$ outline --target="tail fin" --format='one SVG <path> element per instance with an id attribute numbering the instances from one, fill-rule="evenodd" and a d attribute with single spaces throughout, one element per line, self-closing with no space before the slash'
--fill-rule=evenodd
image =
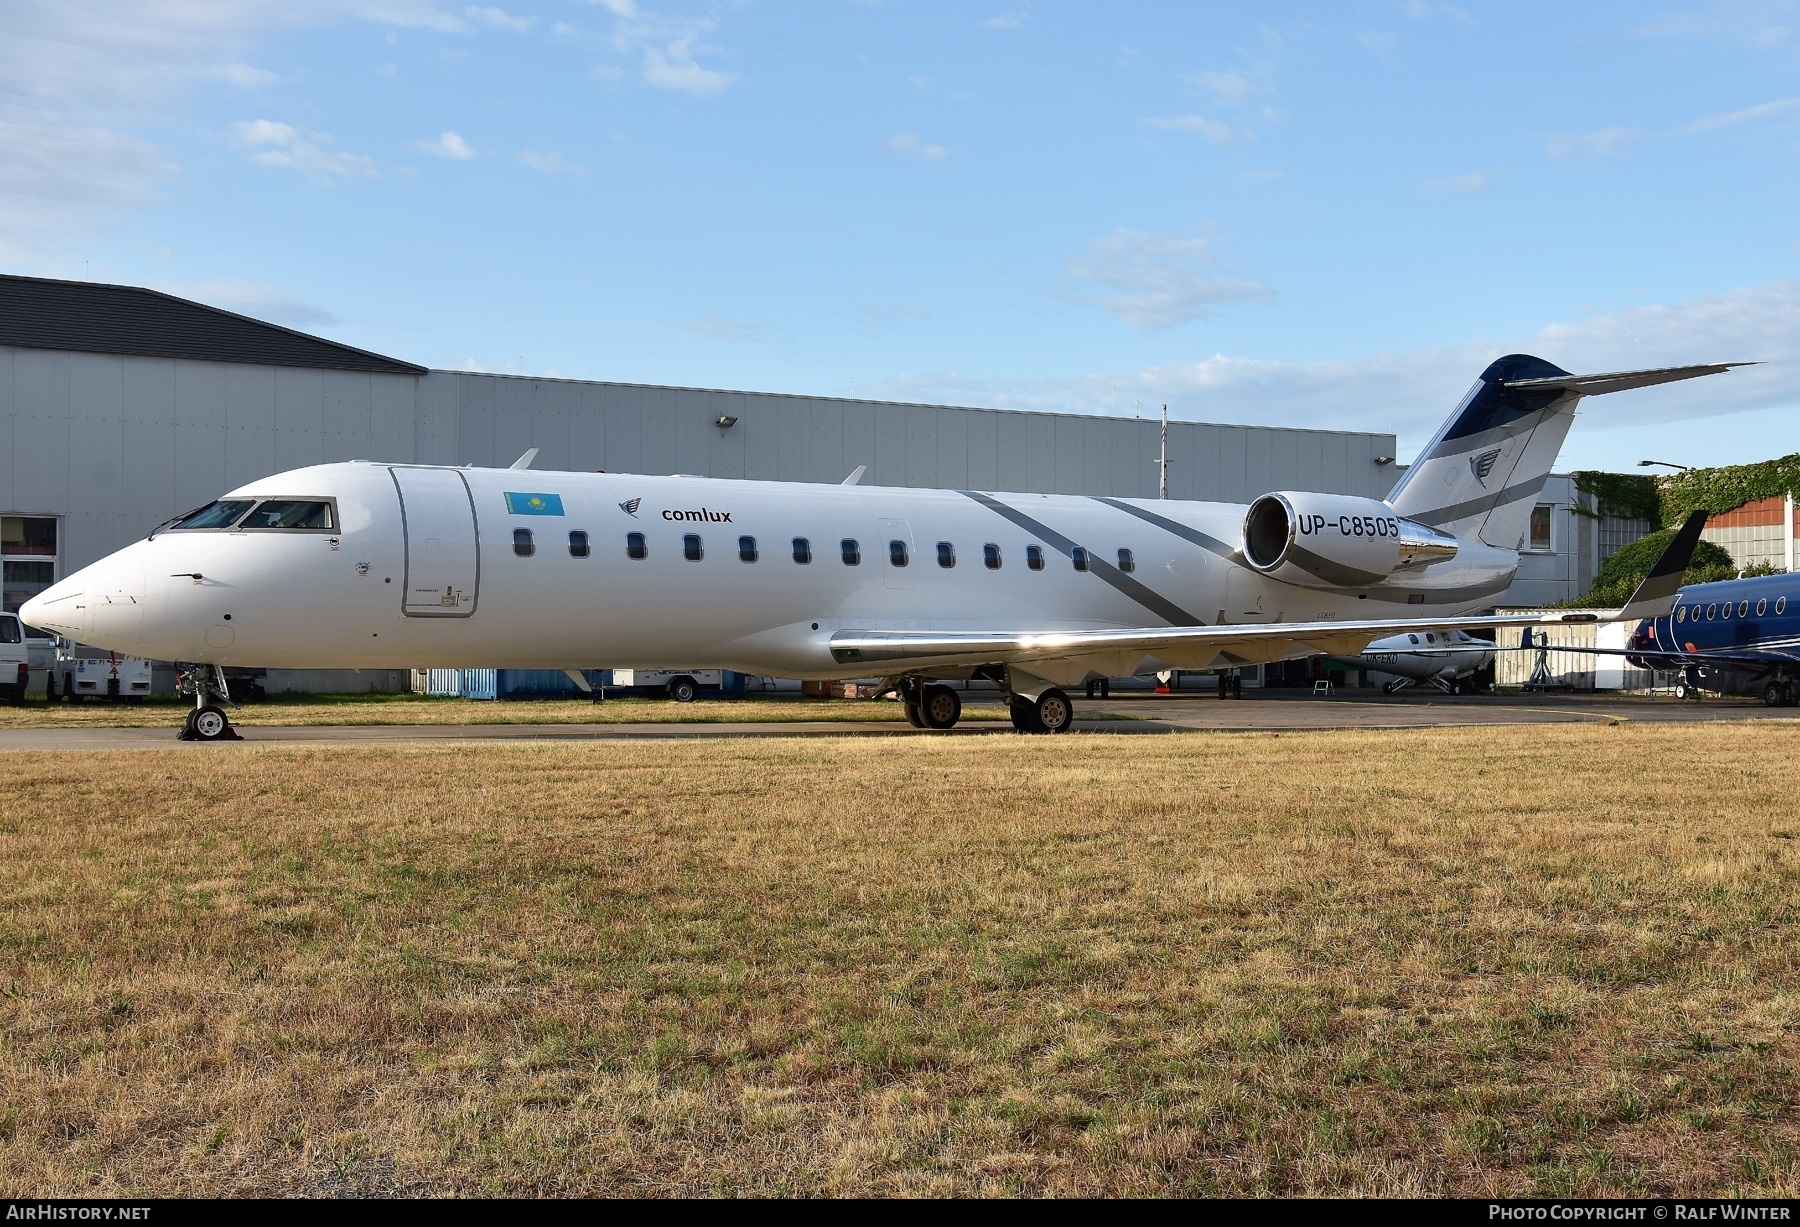
<path id="1" fill-rule="evenodd" d="M 1397 484 L 1387 500 L 1399 515 L 1435 527 L 1465 540 L 1478 539 L 1491 546 L 1517 550 L 1522 544 L 1532 509 L 1558 455 L 1580 398 L 1722 372 L 1745 363 L 1720 363 L 1578 377 L 1534 356 L 1515 354 L 1498 359 L 1485 370 L 1454 413 Z"/>

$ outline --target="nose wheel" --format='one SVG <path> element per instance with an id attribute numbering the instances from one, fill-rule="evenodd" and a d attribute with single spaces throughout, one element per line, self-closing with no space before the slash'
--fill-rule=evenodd
<path id="1" fill-rule="evenodd" d="M 178 693 L 193 696 L 195 705 L 188 715 L 180 739 L 186 741 L 215 742 L 242 739 L 234 729 L 221 703 L 233 706 L 222 669 L 217 666 L 198 665 L 178 673 Z"/>

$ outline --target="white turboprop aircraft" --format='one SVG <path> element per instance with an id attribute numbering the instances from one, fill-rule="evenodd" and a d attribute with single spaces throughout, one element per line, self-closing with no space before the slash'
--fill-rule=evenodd
<path id="1" fill-rule="evenodd" d="M 1386 500 L 1305 492 L 1271 492 L 1246 505 L 351 462 L 303 468 L 249 483 L 60 582 L 24 605 L 24 621 L 101 648 L 200 665 L 188 672 L 196 702 L 183 735 L 210 741 L 230 734 L 222 667 L 711 667 L 797 679 L 885 676 L 917 726 L 946 729 L 960 717 L 958 694 L 940 680 L 990 677 L 1005 686 L 1020 730 L 1063 732 L 1074 714 L 1063 686 L 1163 669 L 1221 668 L 1321 654 L 1352 655 L 1396 632 L 1526 624 L 1538 619 L 1462 619 L 1510 586 L 1528 517 L 1583 396 L 1719 373 L 1735 363 L 1576 377 L 1538 358 L 1514 355 L 1493 362 Z M 1618 616 L 1649 616 L 1642 600 Z"/>

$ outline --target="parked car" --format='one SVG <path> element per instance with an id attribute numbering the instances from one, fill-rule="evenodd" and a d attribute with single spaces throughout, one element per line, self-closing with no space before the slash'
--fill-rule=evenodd
<path id="1" fill-rule="evenodd" d="M 31 674 L 29 656 L 23 625 L 15 614 L 0 613 L 0 700 L 16 705 L 22 704 Z"/>

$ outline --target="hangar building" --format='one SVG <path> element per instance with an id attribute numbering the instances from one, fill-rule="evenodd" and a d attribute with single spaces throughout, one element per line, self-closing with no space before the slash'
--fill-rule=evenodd
<path id="1" fill-rule="evenodd" d="M 1155 420 L 512 376 L 433 370 L 141 287 L 0 275 L 0 542 L 6 608 L 235 485 L 285 469 L 347 459 L 503 466 L 537 446 L 536 468 L 690 474 L 753 479 L 836 482 L 864 464 L 867 484 L 1155 497 L 1158 486 L 1159 423 Z M 1383 497 L 1395 481 L 1393 434 L 1169 422 L 1168 497 L 1246 501 L 1270 490 L 1288 488 Z M 1573 533 L 1551 531 L 1536 569 L 1551 581 L 1583 569 Z M 1557 584 L 1534 583 L 1533 603 Z M 1564 515 L 1551 514 L 1556 531 L 1572 526 Z"/>

